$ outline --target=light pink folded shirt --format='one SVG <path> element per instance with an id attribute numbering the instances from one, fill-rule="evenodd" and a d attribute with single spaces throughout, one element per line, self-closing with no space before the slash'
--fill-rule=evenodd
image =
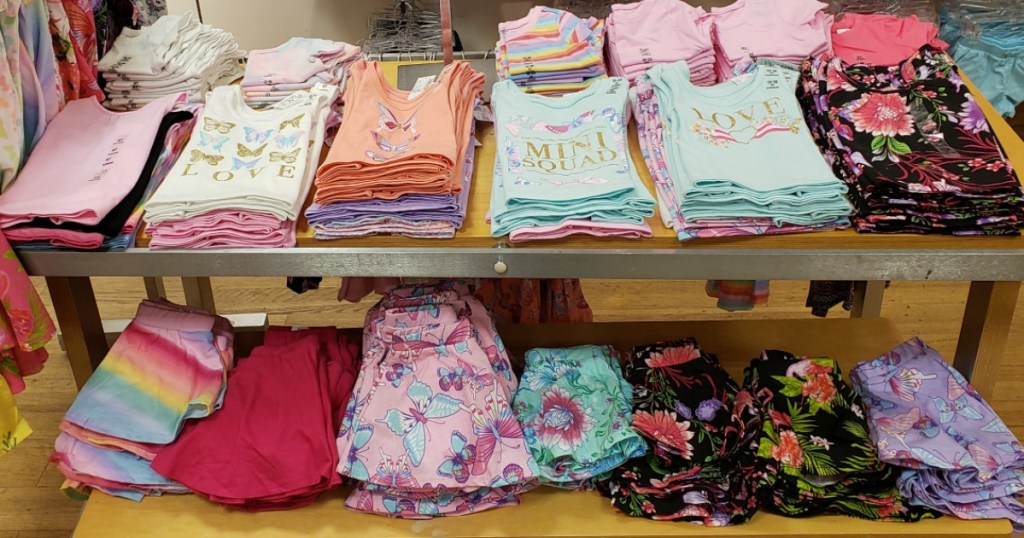
<path id="1" fill-rule="evenodd" d="M 361 52 L 360 48 L 343 42 L 335 42 L 319 39 L 293 38 L 276 48 L 250 51 L 245 74 L 242 82 L 242 86 L 260 85 L 291 84 L 308 80 L 316 75 L 330 70 L 337 65 L 355 58 Z"/>
<path id="2" fill-rule="evenodd" d="M 624 66 L 648 63 L 664 63 L 695 58 L 711 50 L 710 22 L 705 11 L 678 0 L 645 0 L 638 3 L 613 5 L 608 27 L 609 43 Z"/>
<path id="3" fill-rule="evenodd" d="M 718 57 L 717 71 L 724 81 L 755 58 L 769 58 L 792 63 L 798 63 L 808 56 L 817 55 L 830 49 L 830 33 L 833 17 L 823 11 L 828 5 L 816 0 L 740 0 L 724 8 L 713 8 L 710 14 L 713 24 L 712 33 Z"/>
<path id="4" fill-rule="evenodd" d="M 104 109 L 95 98 L 72 101 L 51 123 L 14 184 L 0 196 L 0 227 L 5 228 L 30 221 L 35 218 L 50 218 L 54 223 L 75 222 L 87 225 L 96 225 L 124 198 L 137 182 L 151 149 L 162 119 L 177 102 L 184 102 L 184 94 L 165 96 L 134 112 L 116 113 Z"/>
<path id="5" fill-rule="evenodd" d="M 154 249 L 175 248 L 209 248 L 256 247 L 281 248 L 295 246 L 295 221 L 283 221 L 271 215 L 255 212 L 232 210 L 217 210 L 194 216 L 184 220 L 165 221 L 147 228 L 147 232 L 153 237 L 148 248 Z"/>
<path id="6" fill-rule="evenodd" d="M 641 225 L 622 223 L 595 222 L 590 220 L 570 219 L 557 225 L 545 226 L 535 226 L 517 229 L 509 233 L 509 238 L 512 243 L 537 240 L 547 240 L 567 237 L 573 235 L 587 235 L 597 237 L 614 237 L 631 239 L 648 238 L 653 236 L 652 230 L 646 222 Z"/>

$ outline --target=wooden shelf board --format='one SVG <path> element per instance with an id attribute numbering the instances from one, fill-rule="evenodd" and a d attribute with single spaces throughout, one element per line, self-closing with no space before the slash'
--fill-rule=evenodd
<path id="1" fill-rule="evenodd" d="M 521 506 L 500 508 L 466 516 L 425 520 L 403 520 L 353 512 L 344 507 L 344 491 L 330 492 L 312 506 L 297 510 L 254 514 L 229 510 L 192 495 L 147 498 L 139 504 L 94 493 L 75 533 L 75 538 L 107 538 L 114 536 L 161 538 L 178 538 L 182 536 L 234 538 L 308 537 L 358 538 L 429 537 L 449 538 L 472 537 L 568 537 L 743 536 L 883 536 L 906 535 L 923 536 L 1010 535 L 1010 524 L 1003 520 L 973 522 L 948 518 L 909 523 L 870 522 L 841 516 L 827 516 L 799 519 L 788 518 L 761 512 L 745 525 L 713 529 L 678 522 L 659 522 L 625 516 L 611 509 L 607 500 L 592 492 L 574 492 L 542 488 L 524 495 Z"/>
<path id="2" fill-rule="evenodd" d="M 429 520 L 399 520 L 353 512 L 343 507 L 344 491 L 332 491 L 310 507 L 289 511 L 255 514 L 232 511 L 192 495 L 155 497 L 136 503 L 96 493 L 88 502 L 74 537 L 79 538 L 107 538 L 113 536 L 176 538 L 181 536 L 262 537 L 322 537 L 383 538 L 414 536 L 449 538 L 469 537 L 698 536 L 877 536 L 918 535 L 923 536 L 1010 535 L 1012 526 L 1006 521 L 965 521 L 949 517 L 915 523 L 880 523 L 838 516 L 793 519 L 760 512 L 746 525 L 717 529 L 679 523 L 652 521 L 624 516 L 614 511 L 600 495 L 543 488 L 524 494 L 521 506 L 501 508 L 467 516 Z M 631 346 L 693 335 L 706 351 L 717 354 L 725 367 L 740 381 L 743 367 L 763 349 L 783 349 L 798 354 L 831 356 L 841 361 L 845 371 L 859 361 L 873 359 L 905 340 L 886 319 L 834 319 L 824 320 L 574 324 L 566 325 L 507 326 L 498 329 L 512 355 L 520 357 L 528 347 L 577 345 L 587 343 L 611 344 L 623 350 Z"/>

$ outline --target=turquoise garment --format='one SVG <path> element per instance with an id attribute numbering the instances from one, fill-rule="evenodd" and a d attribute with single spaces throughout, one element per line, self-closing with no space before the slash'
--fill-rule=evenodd
<path id="1" fill-rule="evenodd" d="M 526 94 L 510 81 L 503 81 L 493 85 L 492 100 L 496 117 L 496 133 L 498 148 L 491 198 L 492 236 L 499 237 L 522 227 L 556 225 L 571 219 L 590 219 L 596 222 L 642 224 L 653 215 L 656 202 L 642 183 L 632 163 L 627 143 L 628 82 L 620 77 L 597 81 L 586 90 L 560 97 L 543 96 Z"/>
<path id="2" fill-rule="evenodd" d="M 540 468 L 539 481 L 555 486 L 574 489 L 585 487 L 595 480 L 606 478 L 609 472 L 629 460 L 646 454 L 646 445 L 632 427 L 632 387 L 623 377 L 616 351 L 611 346 L 582 346 L 566 349 L 532 349 L 527 354 L 525 371 L 513 400 L 513 409 L 522 427 L 528 448 Z"/>
<path id="3" fill-rule="evenodd" d="M 1024 100 L 1024 37 L 1015 24 L 1012 12 L 1006 12 L 1004 17 L 995 5 L 990 11 L 982 7 L 954 6 L 943 4 L 940 37 L 950 45 L 949 52 L 963 73 L 967 75 L 996 110 L 1004 117 L 1013 117 L 1017 108 Z M 974 30 L 964 36 L 963 15 L 975 15 L 983 20 L 973 22 Z"/>
<path id="4" fill-rule="evenodd" d="M 687 222 L 708 219 L 769 218 L 777 225 L 815 225 L 846 219 L 852 208 L 845 198 L 846 185 L 833 175 L 810 134 L 795 94 L 799 74 L 787 68 L 768 64 L 755 64 L 749 73 L 711 87 L 699 87 L 691 84 L 689 69 L 685 62 L 653 67 L 647 75 L 655 90 L 663 119 L 667 161 L 679 200 L 680 209 Z"/>

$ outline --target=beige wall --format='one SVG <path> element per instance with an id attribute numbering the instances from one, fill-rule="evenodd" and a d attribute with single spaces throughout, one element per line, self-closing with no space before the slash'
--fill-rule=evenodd
<path id="1" fill-rule="evenodd" d="M 248 50 L 273 47 L 294 36 L 326 38 L 356 43 L 367 36 L 367 22 L 374 9 L 394 4 L 391 0 L 200 0 L 204 22 L 226 29 L 234 34 L 243 48 Z M 452 0 L 454 24 L 467 50 L 486 50 L 493 47 L 498 22 L 521 17 L 534 5 L 540 3 L 527 0 Z M 195 9 L 196 0 L 168 0 L 169 9 L 173 14 Z M 690 1 L 692 5 L 728 5 L 732 0 Z"/>

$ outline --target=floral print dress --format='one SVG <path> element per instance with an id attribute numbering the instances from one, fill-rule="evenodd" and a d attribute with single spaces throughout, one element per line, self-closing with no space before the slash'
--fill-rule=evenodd
<path id="1" fill-rule="evenodd" d="M 81 97 L 93 96 L 102 101 L 105 97 L 98 84 L 98 49 L 96 24 L 93 13 L 93 0 L 62 0 L 63 5 L 71 32 L 71 39 L 79 72 L 80 88 Z"/>
<path id="2" fill-rule="evenodd" d="M 32 431 L 20 416 L 15 405 L 13 395 L 26 389 L 23 377 L 40 371 L 47 357 L 45 345 L 54 335 L 55 327 L 36 290 L 6 239 L 0 234 L 0 306 L 0 407 L 0 457 L 11 449 Z"/>
<path id="3" fill-rule="evenodd" d="M 911 521 L 934 516 L 934 511 L 910 506 L 897 488 L 898 469 L 880 461 L 868 433 L 868 427 L 860 398 L 842 379 L 837 362 L 829 358 L 800 358 L 783 351 L 766 351 L 745 370 L 744 388 L 760 403 L 762 417 L 760 434 L 756 441 L 756 454 L 760 470 L 759 496 L 763 507 L 787 516 L 808 516 L 829 513 L 840 514 L 872 520 Z"/>
<path id="4" fill-rule="evenodd" d="M 24 138 L 24 123 L 22 97 L 22 85 L 20 63 L 20 45 L 18 25 L 18 15 L 21 2 L 13 0 L 0 0 L 0 44 L 4 48 L 0 53 L 0 190 L 4 189 L 12 183 L 21 167 L 25 143 Z"/>
<path id="5" fill-rule="evenodd" d="M 807 59 L 802 68 L 802 84 L 797 88 L 808 123 L 832 169 L 851 186 L 849 196 L 857 209 L 856 228 L 863 232 L 899 232 L 965 235 L 1017 235 L 1022 216 L 1021 185 L 974 95 L 970 92 L 949 55 L 927 45 L 916 54 L 897 66 L 885 67 L 846 64 L 840 59 Z"/>
<path id="6" fill-rule="evenodd" d="M 670 521 L 684 521 L 710 526 L 720 526 L 744 523 L 756 512 L 758 504 L 755 489 L 759 472 L 755 466 L 750 447 L 759 427 L 760 417 L 749 394 L 741 390 L 713 355 L 705 354 L 692 338 L 678 341 L 633 348 L 626 371 L 634 387 L 633 427 L 649 446 L 647 456 L 633 459 L 612 472 L 611 477 L 598 487 L 616 509 L 631 516 Z"/>

